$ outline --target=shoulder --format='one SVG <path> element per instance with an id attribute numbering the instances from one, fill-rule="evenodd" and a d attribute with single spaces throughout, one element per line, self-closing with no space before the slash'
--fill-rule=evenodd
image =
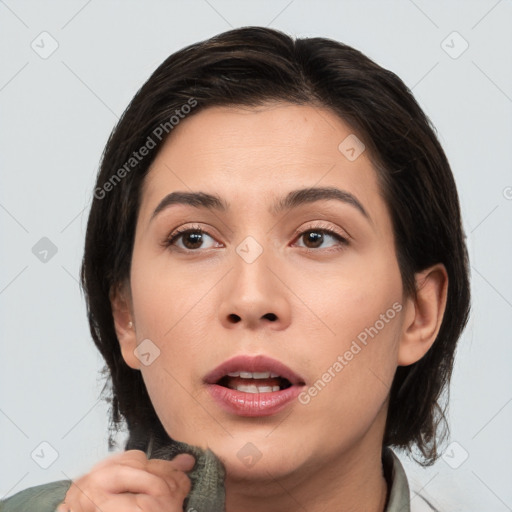
<path id="1" fill-rule="evenodd" d="M 441 512 L 450 508 L 452 508 L 446 503 L 441 503 L 446 501 L 445 497 L 438 495 L 434 496 L 425 489 L 429 482 L 425 483 L 415 478 L 410 478 L 411 490 L 411 512 Z"/>
<path id="2" fill-rule="evenodd" d="M 385 512 L 410 512 L 410 490 L 407 477 L 404 469 L 399 459 L 390 447 L 384 446 L 382 454 L 382 458 L 384 473 L 388 486 L 388 500 Z"/>
<path id="3" fill-rule="evenodd" d="M 425 485 L 413 478 L 408 477 L 402 464 L 398 456 L 387 446 L 383 452 L 383 462 L 387 464 L 390 487 L 390 496 L 389 505 L 385 512 L 393 512 L 397 511 L 404 512 L 442 512 L 438 500 L 428 494 L 425 489 Z"/>
<path id="4" fill-rule="evenodd" d="M 63 500 L 72 482 L 71 480 L 60 480 L 40 485 L 23 490 L 4 500 L 0 500 L 0 512 L 54 512 L 56 508 Z"/>

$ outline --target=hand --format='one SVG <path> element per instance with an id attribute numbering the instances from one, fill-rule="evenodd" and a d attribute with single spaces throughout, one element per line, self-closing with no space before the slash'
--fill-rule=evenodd
<path id="1" fill-rule="evenodd" d="M 191 454 L 180 454 L 170 461 L 157 459 L 148 459 L 142 450 L 128 450 L 105 459 L 93 467 L 90 472 L 72 483 L 63 502 L 57 507 L 57 512 L 98 512 L 101 508 L 101 512 L 159 512 L 163 510 L 170 512 L 182 512 L 184 500 L 191 488 L 191 481 L 184 471 L 189 471 L 194 467 L 195 459 Z"/>

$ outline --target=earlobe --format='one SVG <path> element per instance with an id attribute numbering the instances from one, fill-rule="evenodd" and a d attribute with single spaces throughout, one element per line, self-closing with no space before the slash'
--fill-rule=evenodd
<path id="1" fill-rule="evenodd" d="M 398 366 L 405 366 L 411 365 L 422 358 L 427 352 L 435 341 L 441 325 L 445 311 L 446 305 L 448 285 L 448 276 L 444 264 L 437 264 L 415 275 L 416 277 L 416 297 L 408 298 L 404 319 L 403 329 L 398 354 Z"/>
<path id="2" fill-rule="evenodd" d="M 128 366 L 134 369 L 140 369 L 140 361 L 135 355 L 135 351 L 137 344 L 136 333 L 132 318 L 131 305 L 128 292 L 126 292 L 126 286 L 119 286 L 111 292 L 110 297 L 112 311 L 116 334 L 119 342 L 123 358 Z"/>

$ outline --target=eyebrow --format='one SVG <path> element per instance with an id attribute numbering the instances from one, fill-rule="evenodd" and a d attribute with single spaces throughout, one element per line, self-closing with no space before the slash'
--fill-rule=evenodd
<path id="1" fill-rule="evenodd" d="M 270 207 L 269 212 L 276 215 L 284 211 L 289 211 L 302 205 L 324 200 L 335 200 L 351 206 L 358 210 L 367 220 L 371 222 L 371 218 L 363 206 L 357 198 L 349 192 L 333 187 L 316 187 L 295 190 L 290 192 L 285 196 L 279 199 Z M 176 204 L 186 205 L 194 207 L 224 212 L 230 209 L 230 205 L 223 199 L 217 195 L 201 192 L 188 192 L 176 191 L 165 196 L 160 202 L 154 211 L 150 219 L 150 222 L 161 212 Z"/>

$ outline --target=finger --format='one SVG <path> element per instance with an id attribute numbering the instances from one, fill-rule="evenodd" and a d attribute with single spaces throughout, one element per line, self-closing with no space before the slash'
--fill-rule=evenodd
<path id="1" fill-rule="evenodd" d="M 195 458 L 184 453 L 182 458 L 182 456 L 177 457 L 171 461 L 155 459 L 151 459 L 145 469 L 164 479 L 168 485 L 171 493 L 176 492 L 176 486 L 181 487 L 185 490 L 188 495 L 191 489 L 191 482 L 190 477 L 184 472 L 191 470 L 195 464 Z"/>
<path id="2" fill-rule="evenodd" d="M 194 467 L 195 463 L 195 457 L 188 453 L 181 453 L 169 462 L 172 462 L 174 467 L 182 471 L 190 471 Z"/>
<path id="3" fill-rule="evenodd" d="M 148 512 L 166 510 L 171 510 L 167 505 L 176 502 L 182 505 L 183 501 L 190 489 L 190 479 L 182 472 L 175 471 L 175 479 L 164 479 L 144 470 L 135 469 L 131 467 L 121 465 L 113 469 L 106 468 L 88 476 L 86 481 L 79 488 L 75 485 L 68 496 L 66 494 L 64 512 L 71 510 L 75 512 L 107 512 L 107 510 L 128 512 L 132 510 L 139 512 Z M 147 499 L 147 503 L 152 505 L 145 508 L 138 507 L 137 503 L 142 502 L 146 503 L 144 495 Z M 166 506 L 159 508 L 158 503 L 166 505 Z M 111 508 L 107 508 L 105 504 L 110 504 Z M 140 497 L 137 502 L 136 497 Z"/>
<path id="4" fill-rule="evenodd" d="M 194 467 L 195 463 L 195 458 L 189 454 L 180 454 L 170 461 L 161 459 L 150 459 L 144 469 L 150 470 L 159 474 L 168 474 L 174 471 L 190 471 Z"/>
<path id="5" fill-rule="evenodd" d="M 88 486 L 97 489 L 101 489 L 109 493 L 114 494 L 127 492 L 136 493 L 142 493 L 157 496 L 167 495 L 169 492 L 169 480 L 174 480 L 173 491 L 186 494 L 185 489 L 187 484 L 185 480 L 189 480 L 187 476 L 181 472 L 176 472 L 175 475 L 171 474 L 164 479 L 149 471 L 135 468 L 121 464 L 116 467 L 115 472 L 110 468 L 105 468 L 94 473 L 89 476 Z"/>
<path id="6" fill-rule="evenodd" d="M 101 512 L 152 512 L 181 512 L 183 511 L 183 497 L 175 498 L 156 498 L 142 494 L 132 495 L 122 494 L 110 498 L 101 505 Z M 84 510 L 84 512 L 94 512 L 88 510 Z"/>
<path id="7" fill-rule="evenodd" d="M 129 450 L 127 451 L 115 454 L 101 461 L 94 466 L 91 471 L 100 469 L 117 464 L 126 464 L 143 469 L 147 465 L 148 461 L 152 463 L 156 461 L 163 464 L 174 463 L 169 467 L 183 471 L 189 471 L 195 466 L 195 459 L 193 455 L 186 453 L 178 454 L 175 458 L 170 461 L 159 459 L 148 459 L 145 453 L 140 450 Z"/>
<path id="8" fill-rule="evenodd" d="M 65 495 L 64 499 L 59 506 L 59 512 L 84 512 L 81 499 L 84 495 L 82 488 L 82 483 L 80 480 L 76 481 L 73 480 Z"/>
<path id="9" fill-rule="evenodd" d="M 169 462 L 163 461 L 153 461 L 156 463 L 148 466 L 146 470 L 159 477 L 167 484 L 170 494 L 175 494 L 180 490 L 186 494 L 190 492 L 192 484 L 190 477 L 184 472 L 171 467 Z"/>
<path id="10" fill-rule="evenodd" d="M 145 495 L 135 495 L 135 503 L 141 508 L 136 510 L 142 510 L 145 512 L 183 512 L 183 503 L 186 496 L 174 496 L 169 498 L 165 497 L 159 498 L 155 498 Z"/>
<path id="11" fill-rule="evenodd" d="M 63 502 L 64 503 L 59 504 L 57 508 L 56 507 L 56 512 L 68 512 L 69 509 L 70 511 L 70 507 Z"/>

